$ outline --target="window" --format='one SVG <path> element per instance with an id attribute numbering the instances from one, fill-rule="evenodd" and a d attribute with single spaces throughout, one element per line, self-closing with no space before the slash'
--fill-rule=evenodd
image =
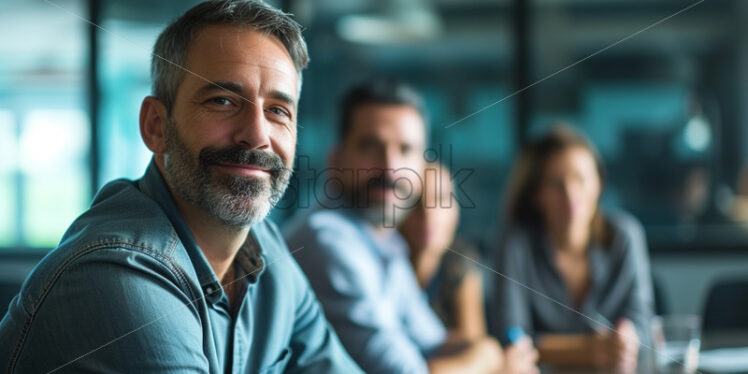
<path id="1" fill-rule="evenodd" d="M 16 190 L 16 176 L 17 154 L 15 138 L 16 138 L 16 127 L 12 113 L 7 108 L 0 111 L 0 203 L 0 243 L 0 247 L 8 247 L 15 244 L 18 231 L 18 223 L 16 217 L 16 213 L 19 207 L 16 199 L 11 198 L 17 195 Z"/>
<path id="2" fill-rule="evenodd" d="M 67 9 L 70 13 L 46 3 L 11 0 L 0 4 L 0 30 L 6 35 L 23 35 L 23 38 L 10 37 L 0 38 L 0 76 L 3 80 L 0 93 L 0 248 L 47 248 L 54 247 L 72 220 L 86 209 L 91 199 L 89 166 L 90 136 L 85 87 L 86 53 L 85 22 L 69 14 L 86 14 L 83 1 L 61 0 L 54 3 Z"/>

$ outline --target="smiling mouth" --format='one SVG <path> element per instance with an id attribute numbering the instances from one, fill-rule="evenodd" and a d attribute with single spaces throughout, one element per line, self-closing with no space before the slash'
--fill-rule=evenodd
<path id="1" fill-rule="evenodd" d="M 222 170 L 231 174 L 237 174 L 245 176 L 254 177 L 259 177 L 270 176 L 270 170 L 255 165 L 241 164 L 215 164 L 214 166 Z"/>

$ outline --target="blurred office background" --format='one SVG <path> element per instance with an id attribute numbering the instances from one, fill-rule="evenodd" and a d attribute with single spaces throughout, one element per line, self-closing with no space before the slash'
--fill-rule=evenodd
<path id="1" fill-rule="evenodd" d="M 400 77 L 412 83 L 426 96 L 431 119 L 431 146 L 454 171 L 472 172 L 463 185 L 461 234 L 488 249 L 500 223 L 502 190 L 519 145 L 559 119 L 581 127 L 597 145 L 608 167 L 608 181 L 603 199 L 606 206 L 623 208 L 635 214 L 646 226 L 655 275 L 664 293 L 663 306 L 670 311 L 699 312 L 709 287 L 719 279 L 748 273 L 748 34 L 748 2 L 736 0 L 281 0 L 270 2 L 296 15 L 304 27 L 312 61 L 305 75 L 301 103 L 298 154 L 309 158 L 298 175 L 299 181 L 325 167 L 326 155 L 336 136 L 337 102 L 344 87 L 363 78 L 378 75 Z M 69 223 L 87 207 L 95 191 L 110 179 L 140 177 L 150 158 L 137 130 L 140 100 L 150 92 L 149 64 L 152 45 L 165 24 L 198 1 L 6 0 L 0 2 L 0 167 L 0 281 L 10 290 L 42 255 L 55 246 Z M 294 183 L 291 196 L 272 215 L 283 223 L 310 193 L 304 183 Z"/>

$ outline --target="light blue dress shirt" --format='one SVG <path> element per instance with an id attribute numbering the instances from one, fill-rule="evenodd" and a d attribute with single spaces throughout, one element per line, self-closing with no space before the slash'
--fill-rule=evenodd
<path id="1" fill-rule="evenodd" d="M 58 248 L 49 253 L 31 273 L 0 323 L 0 371 L 14 373 L 81 372 L 152 373 L 360 373 L 359 369 L 347 354 L 324 317 L 319 304 L 302 273 L 295 263 L 275 226 L 267 221 L 254 225 L 234 264 L 236 271 L 245 277 L 238 281 L 239 293 L 231 308 L 218 280 L 179 213 L 155 164 L 151 163 L 145 175 L 140 181 L 119 180 L 108 184 L 98 193 L 90 209 L 75 221 L 64 236 Z"/>
<path id="2" fill-rule="evenodd" d="M 430 308 L 424 292 L 420 288 L 409 260 L 406 243 L 396 230 L 390 230 L 382 237 L 376 234 L 373 227 L 354 210 L 342 209 L 328 210 L 319 208 L 295 218 L 286 229 L 285 236 L 290 248 L 304 248 L 294 256 L 305 273 L 322 304 L 326 315 L 354 360 L 368 373 L 428 373 L 426 360 L 444 341 L 447 335 L 444 326 Z"/>

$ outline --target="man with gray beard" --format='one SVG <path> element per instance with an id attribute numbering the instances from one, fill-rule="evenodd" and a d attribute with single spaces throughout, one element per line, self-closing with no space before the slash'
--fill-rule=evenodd
<path id="1" fill-rule="evenodd" d="M 285 371 L 317 373 L 361 373 L 327 323 L 317 300 L 274 225 L 264 218 L 286 190 L 294 159 L 301 72 L 309 60 L 299 26 L 291 17 L 256 0 L 217 0 L 199 4 L 168 26 L 155 43 L 152 69 L 154 94 L 144 99 L 139 116 L 142 139 L 154 156 L 141 180 L 116 180 L 100 189 L 91 207 L 72 224 L 60 243 L 31 273 L 0 324 L 0 370 L 11 373 L 74 372 L 168 373 L 280 373 Z"/>

